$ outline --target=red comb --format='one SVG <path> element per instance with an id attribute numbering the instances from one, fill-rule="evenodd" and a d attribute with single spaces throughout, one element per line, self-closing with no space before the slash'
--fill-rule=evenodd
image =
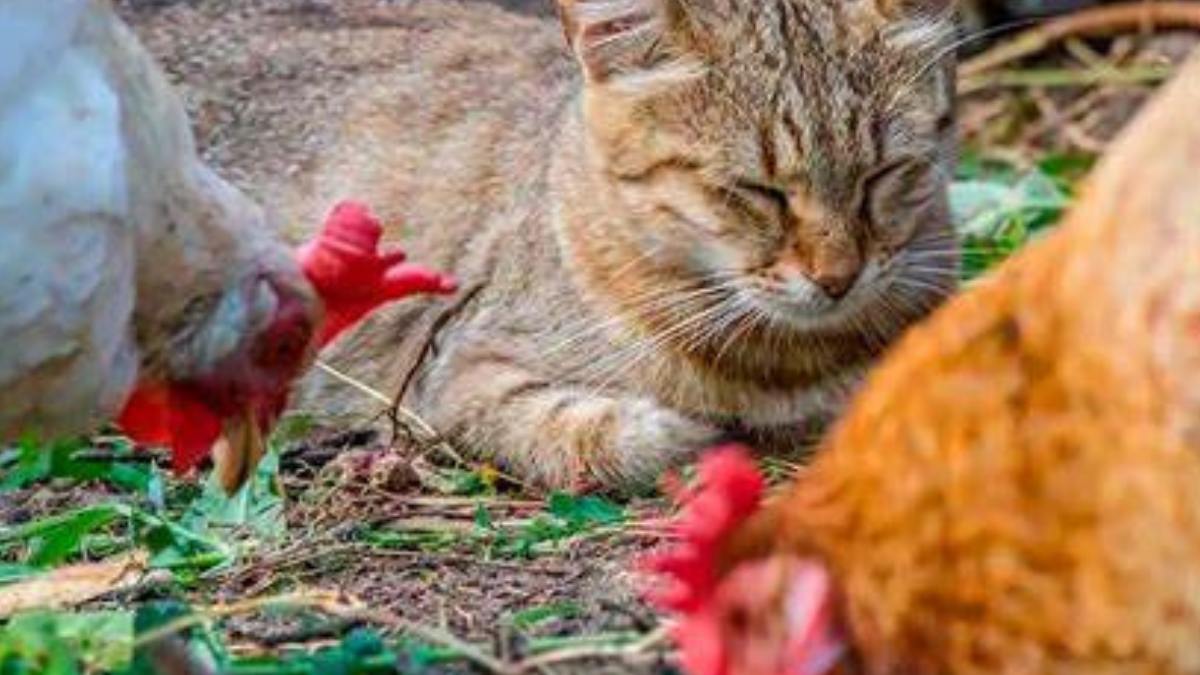
<path id="1" fill-rule="evenodd" d="M 756 465 L 744 447 L 732 445 L 716 449 L 701 461 L 698 473 L 698 486 L 685 497 L 686 503 L 674 527 L 679 540 L 670 550 L 647 559 L 647 567 L 668 578 L 668 588 L 654 597 L 655 603 L 667 611 L 687 613 L 699 610 L 714 593 L 719 582 L 716 559 L 719 547 L 725 538 L 753 514 L 760 505 L 765 488 L 765 482 Z"/>
<path id="2" fill-rule="evenodd" d="M 667 588 L 651 598 L 661 609 L 680 615 L 673 632 L 684 670 L 692 675 L 740 675 L 768 673 L 772 675 L 821 675 L 828 672 L 844 652 L 846 641 L 834 614 L 832 585 L 823 564 L 784 555 L 744 561 L 722 577 L 717 568 L 719 551 L 724 542 L 760 508 L 766 483 L 747 450 L 739 446 L 725 446 L 714 451 L 699 464 L 699 485 L 689 493 L 674 529 L 680 540 L 667 551 L 645 561 L 648 568 L 665 579 Z M 758 643 L 742 643 L 724 632 L 730 602 L 772 592 L 764 587 L 773 570 L 786 576 L 786 597 L 779 618 L 788 629 L 788 640 L 776 652 Z M 753 666 L 744 659 L 749 653 L 753 658 Z"/>
<path id="3" fill-rule="evenodd" d="M 698 472 L 698 485 L 684 496 L 684 506 L 674 527 L 679 539 L 670 549 L 645 560 L 646 569 L 666 579 L 666 588 L 652 594 L 651 600 L 662 609 L 683 615 L 674 632 L 686 670 L 694 675 L 728 675 L 726 648 L 721 635 L 716 605 L 713 601 L 721 580 L 717 567 L 718 550 L 724 540 L 759 508 L 765 489 L 765 481 L 747 450 L 741 446 L 731 445 L 716 449 L 701 461 Z"/>
<path id="4" fill-rule="evenodd" d="M 448 293 L 456 290 L 456 283 L 450 276 L 438 273 L 418 265 L 405 263 L 403 251 L 378 249 L 384 229 L 367 207 L 355 202 L 342 202 L 333 209 L 318 237 L 297 251 L 300 265 L 325 304 L 326 317 L 319 344 L 327 344 L 343 331 L 384 303 L 418 293 Z"/>

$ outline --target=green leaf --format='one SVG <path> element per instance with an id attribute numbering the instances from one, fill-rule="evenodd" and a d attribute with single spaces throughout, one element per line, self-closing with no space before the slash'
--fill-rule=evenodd
<path id="1" fill-rule="evenodd" d="M 961 237 L 963 252 L 963 277 L 969 280 L 983 273 L 1029 242 L 1036 234 L 1056 223 L 1071 203 L 1070 185 L 1066 177 L 1073 166 L 1064 159 L 1057 162 L 1047 161 L 1047 165 L 1058 174 L 1039 169 L 1022 172 L 980 160 L 960 167 L 959 175 L 965 177 L 952 184 L 950 194 L 952 216 Z"/>
<path id="2" fill-rule="evenodd" d="M 183 639 L 189 648 L 192 657 L 201 663 L 206 664 L 211 672 L 227 672 L 230 661 L 229 653 L 219 636 L 206 625 L 202 624 L 177 632 L 176 636 Z M 136 640 L 143 640 L 151 633 L 175 621 L 191 616 L 194 611 L 185 604 L 175 601 L 160 601 L 144 605 L 138 609 L 134 622 Z M 148 656 L 146 645 L 139 645 L 130 666 L 122 675 L 163 675 L 156 670 Z"/>
<path id="3" fill-rule="evenodd" d="M 566 522 L 570 528 L 582 528 L 597 525 L 609 525 L 621 523 L 625 518 L 624 509 L 612 502 L 597 496 L 585 496 L 581 497 L 563 493 L 554 493 L 549 500 L 549 510 L 552 515 Z"/>
<path id="4" fill-rule="evenodd" d="M 16 616 L 0 631 L 0 672 L 53 673 L 57 675 L 76 675 L 83 672 L 108 672 L 124 668 L 131 662 L 133 651 L 134 619 L 132 612 L 102 612 L 80 613 L 35 612 Z"/>
<path id="5" fill-rule="evenodd" d="M 554 619 L 568 619 L 580 616 L 583 610 L 579 604 L 571 602 L 564 602 L 535 607 L 519 611 L 512 615 L 511 622 L 514 627 L 520 630 L 529 630 Z"/>
<path id="6" fill-rule="evenodd" d="M 19 527 L 0 529 L 0 550 L 5 550 L 18 543 L 28 543 L 32 549 L 25 563 L 35 567 L 47 567 L 59 564 L 81 549 L 85 539 L 94 532 L 132 514 L 130 509 L 122 504 L 110 503 L 86 507 L 64 514 L 28 523 Z"/>
<path id="7" fill-rule="evenodd" d="M 15 491 L 42 480 L 50 476 L 51 468 L 51 457 L 34 438 L 26 438 L 8 451 L 3 465 L 14 465 L 12 469 L 7 470 L 0 481 L 0 493 Z"/>
<path id="8" fill-rule="evenodd" d="M 486 531 L 494 529 L 494 524 L 490 513 L 484 504 L 481 502 L 476 504 L 474 512 L 474 523 L 477 529 Z"/>
<path id="9" fill-rule="evenodd" d="M 401 530 L 365 529 L 358 534 L 363 541 L 379 547 L 406 550 L 439 551 L 451 548 L 463 539 L 462 535 L 449 531 L 411 530 Z"/>
<path id="10" fill-rule="evenodd" d="M 108 449 L 116 458 L 89 459 L 79 455 L 94 448 L 88 443 L 77 439 L 44 444 L 27 437 L 15 448 L 15 468 L 7 472 L 0 482 L 0 492 L 14 491 L 41 482 L 53 479 L 68 480 L 79 482 L 101 481 L 125 491 L 150 495 L 156 485 L 161 489 L 161 476 L 152 464 L 121 461 L 122 455 L 134 459 L 134 446 L 126 440 L 117 438 L 108 439 L 112 445 Z"/>
<path id="11" fill-rule="evenodd" d="M 278 657 L 254 657 L 238 659 L 230 663 L 223 671 L 229 675 L 379 675 L 392 674 L 415 675 L 422 671 L 424 664 L 411 668 L 400 667 L 398 653 L 389 648 L 378 634 L 371 630 L 357 629 L 349 634 L 337 645 L 308 652 L 304 651 L 287 653 Z M 428 658 L 432 662 L 455 660 L 458 655 L 422 645 L 402 643 L 411 661 L 413 652 L 420 652 L 420 658 Z"/>
<path id="12" fill-rule="evenodd" d="M 342 646 L 345 651 L 358 657 L 370 657 L 385 653 L 386 646 L 378 633 L 372 630 L 359 628 L 346 635 L 342 642 Z"/>
<path id="13" fill-rule="evenodd" d="M 458 468 L 441 468 L 422 478 L 426 486 L 439 493 L 456 496 L 481 496 L 494 495 L 496 491 L 495 481 L 488 477 L 487 469 L 483 467 L 469 470 Z"/>
<path id="14" fill-rule="evenodd" d="M 50 627 L 30 620 L 22 623 L 10 622 L 0 630 L 0 673 L 7 675 L 82 675 L 81 664 L 74 658 L 70 645 Z"/>
<path id="15" fill-rule="evenodd" d="M 1066 154 L 1055 154 L 1049 155 L 1038 162 L 1038 169 L 1055 180 L 1064 191 L 1072 192 L 1075 184 L 1085 177 L 1088 172 L 1094 167 L 1097 157 L 1090 154 L 1070 153 Z"/>
<path id="16" fill-rule="evenodd" d="M 176 568 L 184 565 L 208 568 L 230 561 L 233 555 L 230 549 L 215 538 L 198 533 L 151 513 L 115 502 L 89 506 L 15 527 L 0 529 L 0 552 L 9 551 L 18 546 L 27 546 L 30 550 L 23 562 L 30 567 L 45 568 L 60 564 L 91 544 L 104 543 L 96 547 L 107 555 L 135 545 L 145 545 L 154 555 L 150 563 L 156 567 Z M 123 537 L 100 537 L 100 532 L 123 520 L 128 526 Z"/>
<path id="17" fill-rule="evenodd" d="M 231 532 L 243 532 L 263 540 L 276 541 L 286 535 L 286 523 L 283 496 L 278 492 L 279 454 L 277 444 L 273 443 L 271 449 L 261 461 L 250 481 L 236 495 L 228 496 L 212 474 L 206 481 L 202 495 L 192 504 L 182 521 L 189 529 L 202 533 L 223 534 Z"/>
<path id="18" fill-rule="evenodd" d="M 42 570 L 30 565 L 11 563 L 0 563 L 0 586 L 7 584 L 14 583 L 39 574 Z"/>

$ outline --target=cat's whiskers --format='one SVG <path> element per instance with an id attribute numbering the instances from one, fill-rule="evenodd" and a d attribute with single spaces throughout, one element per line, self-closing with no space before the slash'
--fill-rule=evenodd
<path id="1" fill-rule="evenodd" d="M 915 313 L 919 311 L 919 305 L 915 305 L 905 293 L 899 292 L 897 293 L 890 293 L 880 298 L 872 314 L 878 339 L 882 342 L 879 346 L 881 349 L 890 343 L 890 334 L 899 326 L 907 325 Z"/>
<path id="2" fill-rule="evenodd" d="M 924 262 L 943 262 L 961 257 L 962 249 L 943 249 L 939 250 L 933 250 L 914 252 L 910 260 Z"/>
<path id="3" fill-rule="evenodd" d="M 892 318 L 890 314 L 890 294 L 882 293 L 875 298 L 869 311 L 861 311 L 856 313 L 856 318 L 860 324 L 866 324 L 863 334 L 874 350 L 881 350 L 889 343 L 891 335 Z"/>
<path id="4" fill-rule="evenodd" d="M 909 272 L 916 271 L 923 275 L 931 275 L 937 277 L 951 279 L 955 278 L 955 270 L 945 264 L 948 260 L 952 260 L 959 255 L 957 251 L 936 251 L 932 250 L 914 253 L 904 258 L 901 265 L 897 268 L 899 272 Z"/>
<path id="5" fill-rule="evenodd" d="M 949 230 L 924 234 L 910 242 L 908 249 L 919 248 L 925 247 L 931 245 L 938 245 L 947 244 L 956 245 L 962 236 L 955 230 Z"/>
<path id="6" fill-rule="evenodd" d="M 676 307 L 676 313 L 684 315 L 678 322 L 618 347 L 614 352 L 602 356 L 600 361 L 590 364 L 589 370 L 598 370 L 600 374 L 590 376 L 588 380 L 595 380 L 599 375 L 608 374 L 596 389 L 601 389 L 617 377 L 624 374 L 650 357 L 661 352 L 664 347 L 680 335 L 694 329 L 698 324 L 703 325 L 716 318 L 714 325 L 723 321 L 722 315 L 728 311 L 726 305 L 734 294 L 724 282 L 740 278 L 740 274 L 733 271 L 715 271 L 704 278 L 710 283 L 716 283 L 708 290 L 717 295 L 717 302 L 692 313 L 685 307 L 683 311 Z M 687 305 L 709 301 L 712 297 L 695 294 L 681 303 Z M 711 331 L 712 327 L 706 327 L 700 333 Z M 692 336 L 692 340 L 685 341 L 684 346 L 697 338 Z M 685 349 L 689 351 L 699 345 L 693 345 Z"/>
<path id="7" fill-rule="evenodd" d="M 921 284 L 927 289 L 943 293 L 950 293 L 957 289 L 958 276 L 947 271 L 944 265 L 930 264 L 918 259 L 907 260 L 899 273 L 894 277 L 895 281 L 908 281 Z"/>
<path id="8" fill-rule="evenodd" d="M 927 311 L 933 309 L 946 290 L 946 286 L 913 278 L 897 278 L 893 284 L 896 289 L 903 289 L 914 291 L 912 299 L 918 303 L 917 309 Z"/>
<path id="9" fill-rule="evenodd" d="M 548 356 L 556 355 L 576 347 L 580 343 L 626 325 L 631 317 L 640 321 L 678 302 L 687 301 L 687 295 L 693 292 L 708 293 L 707 286 L 713 281 L 720 282 L 725 272 L 720 271 L 700 277 L 677 280 L 657 279 L 654 287 L 636 295 L 613 299 L 616 311 L 613 315 L 599 322 L 589 313 L 570 323 L 554 330 L 566 334 L 544 352 Z M 665 244 L 656 243 L 646 249 L 629 251 L 629 259 L 615 269 L 607 273 L 610 278 L 619 278 L 633 271 L 637 266 L 648 262 L 654 267 L 654 258 L 662 253 Z"/>
<path id="10" fill-rule="evenodd" d="M 715 298 L 719 295 L 719 289 L 711 288 L 701 288 L 682 293 L 673 290 L 663 293 L 652 302 L 626 307 L 624 312 L 605 321 L 611 327 L 628 325 L 631 319 L 638 321 L 644 321 L 650 319 L 668 309 L 680 313 L 680 307 L 686 308 L 694 304 L 702 304 Z"/>
<path id="11" fill-rule="evenodd" d="M 630 314 L 640 318 L 660 311 L 677 303 L 686 301 L 693 295 L 703 295 L 714 291 L 706 288 L 694 289 L 695 283 L 689 283 L 653 288 L 642 294 L 618 301 L 618 312 L 602 321 L 589 313 L 572 323 L 557 330 L 566 334 L 561 340 L 548 347 L 543 353 L 547 356 L 553 356 L 575 347 L 578 343 L 620 327 L 628 323 Z"/>
<path id="12" fill-rule="evenodd" d="M 911 88 L 947 57 L 962 47 L 973 42 L 1030 26 L 1046 20 L 1042 18 L 1027 18 L 1004 23 L 971 33 L 966 34 L 954 40 L 929 56 L 928 60 L 913 68 L 913 73 L 903 81 L 896 90 L 886 108 L 889 112 L 895 110 L 900 101 L 910 92 Z"/>
<path id="13" fill-rule="evenodd" d="M 934 310 L 937 306 L 937 301 L 931 299 L 929 294 L 922 292 L 913 292 L 909 289 L 903 289 L 895 296 L 898 301 L 902 301 L 909 315 L 918 314 L 924 314 Z M 905 320 L 902 316 L 900 320 Z"/>
<path id="14" fill-rule="evenodd" d="M 722 301 L 718 303 L 684 318 L 666 329 L 652 334 L 620 347 L 599 363 L 594 364 L 594 369 L 598 371 L 583 377 L 584 383 L 591 383 L 593 393 L 597 393 L 606 389 L 618 378 L 652 357 L 662 353 L 664 347 L 681 334 L 686 332 L 726 311 Z"/>
<path id="15" fill-rule="evenodd" d="M 726 338 L 714 357 L 713 364 L 718 367 L 729 349 L 745 334 L 753 330 L 761 324 L 762 312 L 754 305 L 739 296 L 735 296 L 735 301 L 734 305 L 736 326 L 729 330 Z"/>
<path id="16" fill-rule="evenodd" d="M 681 345 L 681 350 L 686 353 L 693 353 L 702 346 L 709 343 L 721 335 L 727 335 L 735 323 L 740 319 L 741 313 L 739 309 L 741 299 L 735 295 L 730 295 L 723 301 L 731 305 L 731 311 L 725 312 L 713 322 L 706 326 Z M 719 354 L 713 365 L 719 364 Z"/>

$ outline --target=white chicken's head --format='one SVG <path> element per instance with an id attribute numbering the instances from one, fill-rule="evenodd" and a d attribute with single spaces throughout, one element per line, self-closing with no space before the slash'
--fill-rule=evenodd
<path id="1" fill-rule="evenodd" d="M 134 330 L 139 356 L 139 384 L 117 420 L 124 431 L 139 442 L 170 446 L 177 469 L 187 471 L 214 450 L 219 480 L 231 493 L 245 481 L 263 451 L 263 436 L 285 408 L 291 384 L 303 371 L 320 346 L 382 304 L 417 293 L 451 293 L 456 287 L 453 278 L 405 261 L 402 250 L 379 248 L 384 228 L 365 206 L 348 201 L 334 208 L 319 237 L 296 252 L 288 248 L 261 208 L 207 167 L 198 156 L 183 105 L 155 63 L 105 3 L 92 3 L 76 39 L 101 59 L 88 75 L 104 81 L 87 83 L 108 94 L 121 128 L 98 140 L 115 155 L 110 166 L 127 180 L 120 221 L 134 229 L 136 295 Z"/>
<path id="2" fill-rule="evenodd" d="M 121 428 L 139 441 L 170 446 L 177 469 L 188 470 L 215 448 L 219 477 L 228 491 L 241 485 L 263 451 L 262 437 L 284 408 L 291 383 L 313 357 L 323 309 L 294 257 L 260 207 L 214 173 L 198 157 L 189 121 L 177 94 L 131 32 L 109 12 L 96 11 L 84 37 L 104 55 L 106 85 L 120 97 L 122 147 L 129 188 L 129 220 L 136 229 L 136 283 L 135 334 L 140 356 L 139 384 L 120 417 Z"/>
<path id="3" fill-rule="evenodd" d="M 142 355 L 142 383 L 127 405 L 121 420 L 124 429 L 139 438 L 171 445 L 177 469 L 189 470 L 212 450 L 220 482 L 231 493 L 243 484 L 265 450 L 263 439 L 285 407 L 291 385 L 314 356 L 323 308 L 287 246 L 277 240 L 257 206 L 201 168 L 194 176 L 205 187 L 165 208 L 161 228 L 139 243 L 137 336 Z"/>

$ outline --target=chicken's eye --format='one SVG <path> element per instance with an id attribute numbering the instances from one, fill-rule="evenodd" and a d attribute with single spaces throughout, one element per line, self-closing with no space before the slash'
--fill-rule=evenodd
<path id="1" fill-rule="evenodd" d="M 313 334 L 313 325 L 299 310 L 285 312 L 277 318 L 268 330 L 264 332 L 258 341 L 254 357 L 255 366 L 270 370 L 280 370 L 288 374 L 300 364 L 312 340 Z"/>

